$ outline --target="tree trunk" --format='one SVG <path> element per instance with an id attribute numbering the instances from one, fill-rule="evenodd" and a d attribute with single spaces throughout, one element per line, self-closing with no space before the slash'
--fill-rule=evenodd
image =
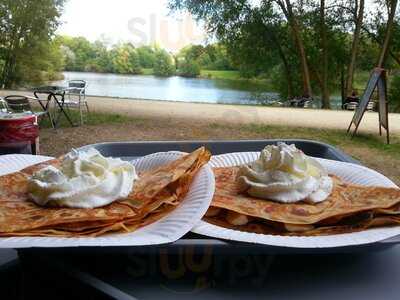
<path id="1" fill-rule="evenodd" d="M 303 42 L 301 36 L 301 32 L 299 24 L 297 19 L 293 11 L 293 7 L 289 0 L 277 0 L 277 3 L 281 8 L 288 22 L 292 32 L 295 44 L 297 48 L 300 60 L 301 66 L 303 85 L 303 97 L 308 98 L 312 97 L 312 93 L 310 75 L 306 54 Z"/>
<path id="2" fill-rule="evenodd" d="M 398 0 L 389 0 L 390 5 L 388 5 L 388 17 L 385 35 L 384 41 L 382 46 L 377 65 L 378 67 L 383 68 L 385 64 L 390 44 L 391 36 L 392 36 L 393 24 L 394 19 Z"/>
<path id="3" fill-rule="evenodd" d="M 273 44 L 277 46 L 278 52 L 283 64 L 284 70 L 285 75 L 287 83 L 287 97 L 288 99 L 292 99 L 294 95 L 293 94 L 294 91 L 293 86 L 293 79 L 291 69 L 281 44 L 275 33 L 273 31 L 266 27 L 267 39 L 269 39 Z"/>
<path id="4" fill-rule="evenodd" d="M 322 108 L 326 109 L 330 109 L 330 99 L 328 87 L 328 60 L 327 45 L 327 41 L 325 21 L 325 0 L 321 0 L 320 3 L 320 15 L 321 37 L 322 59 L 322 82 L 321 86 L 322 96 Z"/>
<path id="5" fill-rule="evenodd" d="M 278 48 L 279 54 L 283 63 L 283 64 L 285 71 L 285 75 L 287 83 L 287 97 L 288 99 L 292 99 L 294 90 L 293 87 L 293 81 L 290 67 L 287 60 L 285 55 L 281 46 L 279 44 Z"/>
<path id="6" fill-rule="evenodd" d="M 348 65 L 345 89 L 345 97 L 351 96 L 353 89 L 354 74 L 357 55 L 363 21 L 364 13 L 364 0 L 360 0 L 358 6 L 358 0 L 355 1 L 356 4 L 354 20 L 355 20 L 355 29 L 353 37 L 352 44 L 350 60 Z"/>

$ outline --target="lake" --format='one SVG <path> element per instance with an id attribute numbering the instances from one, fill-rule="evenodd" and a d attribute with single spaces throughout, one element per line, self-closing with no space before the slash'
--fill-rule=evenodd
<path id="1" fill-rule="evenodd" d="M 126 75 L 80 72 L 64 72 L 65 79 L 55 84 L 65 84 L 67 80 L 80 79 L 85 80 L 88 85 L 86 91 L 87 95 L 142 99 L 191 102 L 233 104 L 273 105 L 279 98 L 279 94 L 274 92 L 269 91 L 261 84 L 253 82 L 233 80 L 195 78 L 188 78 L 176 76 L 170 77 L 160 77 L 148 75 Z"/>

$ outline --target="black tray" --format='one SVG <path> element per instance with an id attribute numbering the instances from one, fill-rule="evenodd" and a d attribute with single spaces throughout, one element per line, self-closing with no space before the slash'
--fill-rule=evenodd
<path id="1" fill-rule="evenodd" d="M 389 240 L 364 246 L 323 249 L 301 249 L 249 244 L 209 238 L 189 233 L 181 239 L 173 243 L 148 247 L 112 247 L 46 248 L 18 249 L 19 255 L 23 268 L 24 274 L 22 287 L 27 299 L 43 298 L 74 299 L 140 299 L 267 299 L 397 299 L 400 292 L 396 281 L 400 274 L 400 254 L 397 247 L 387 249 L 397 244 L 396 239 Z M 279 140 L 257 141 L 213 141 L 108 143 L 85 146 L 97 148 L 103 155 L 123 158 L 127 160 L 159 151 L 179 150 L 189 152 L 202 145 L 206 146 L 215 154 L 245 151 L 258 151 L 268 144 L 275 143 Z M 353 163 L 360 163 L 330 145 L 312 141 L 298 140 L 282 140 L 288 143 L 294 143 L 308 155 Z M 180 261 L 185 259 L 190 252 L 196 260 L 209 256 L 212 263 L 203 270 L 189 270 L 186 262 L 183 273 L 165 273 L 159 269 L 166 265 L 159 260 L 167 256 L 171 268 L 176 271 Z M 200 282 L 206 283 L 202 288 L 198 288 Z"/>
<path id="2" fill-rule="evenodd" d="M 137 142 L 101 143 L 82 147 L 79 149 L 86 149 L 94 147 L 105 156 L 119 157 L 125 160 L 131 160 L 151 153 L 176 150 L 186 152 L 190 152 L 201 146 L 207 147 L 214 155 L 226 153 L 252 151 L 259 151 L 267 145 L 279 142 L 293 143 L 308 155 L 328 159 L 359 164 L 359 162 L 341 151 L 330 145 L 316 141 L 295 139 L 270 140 L 252 140 L 230 141 L 159 141 Z M 304 253 L 328 253 L 349 252 L 388 248 L 399 242 L 398 239 L 394 238 L 368 245 L 341 247 L 323 249 L 307 248 L 293 248 L 263 245 L 257 245 L 214 238 L 207 237 L 190 232 L 174 243 L 154 246 L 128 247 L 90 247 L 67 248 L 72 253 L 89 253 L 93 252 L 95 248 L 97 252 L 110 253 L 126 253 L 130 254 L 134 253 L 143 254 L 158 252 L 159 248 L 168 249 L 169 253 L 179 253 L 186 247 L 194 247 L 195 251 L 203 251 L 204 247 L 213 247 L 214 253 L 277 253 L 281 254 Z M 53 253 L 59 250 L 53 249 L 46 250 L 42 249 L 39 251 L 50 251 Z M 66 248 L 59 249 L 62 253 Z"/>

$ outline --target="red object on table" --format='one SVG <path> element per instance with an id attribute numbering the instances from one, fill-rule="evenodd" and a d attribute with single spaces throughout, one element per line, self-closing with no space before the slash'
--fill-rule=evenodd
<path id="1" fill-rule="evenodd" d="M 2 117 L 0 114 L 0 154 L 17 153 L 25 153 L 38 154 L 39 150 L 38 148 L 39 142 L 39 127 L 37 121 L 37 116 L 32 114 L 26 115 L 21 114 L 21 115 L 16 114 L 10 118 Z"/>

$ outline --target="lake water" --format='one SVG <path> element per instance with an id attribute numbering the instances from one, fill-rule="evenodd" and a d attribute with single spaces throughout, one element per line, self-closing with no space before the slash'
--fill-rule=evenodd
<path id="1" fill-rule="evenodd" d="M 144 75 L 127 75 L 107 74 L 83 72 L 64 72 L 65 79 L 56 84 L 66 84 L 67 80 L 80 79 L 85 80 L 88 84 L 86 91 L 87 95 L 142 99 L 176 101 L 191 102 L 212 103 L 235 104 L 272 105 L 279 100 L 279 94 L 269 91 L 261 84 L 245 81 L 197 78 L 187 78 L 175 76 L 171 77 L 160 77 Z M 317 102 L 315 106 L 320 106 Z"/>
<path id="2" fill-rule="evenodd" d="M 65 80 L 80 79 L 85 80 L 88 84 L 86 91 L 88 95 L 158 100 L 180 101 L 187 102 L 219 103 L 242 104 L 258 104 L 261 102 L 265 102 L 269 103 L 278 100 L 279 94 L 266 91 L 260 84 L 230 80 L 191 78 L 187 78 L 175 76 L 171 77 L 160 77 L 144 75 L 128 75 L 106 74 L 82 72 L 64 72 Z"/>

